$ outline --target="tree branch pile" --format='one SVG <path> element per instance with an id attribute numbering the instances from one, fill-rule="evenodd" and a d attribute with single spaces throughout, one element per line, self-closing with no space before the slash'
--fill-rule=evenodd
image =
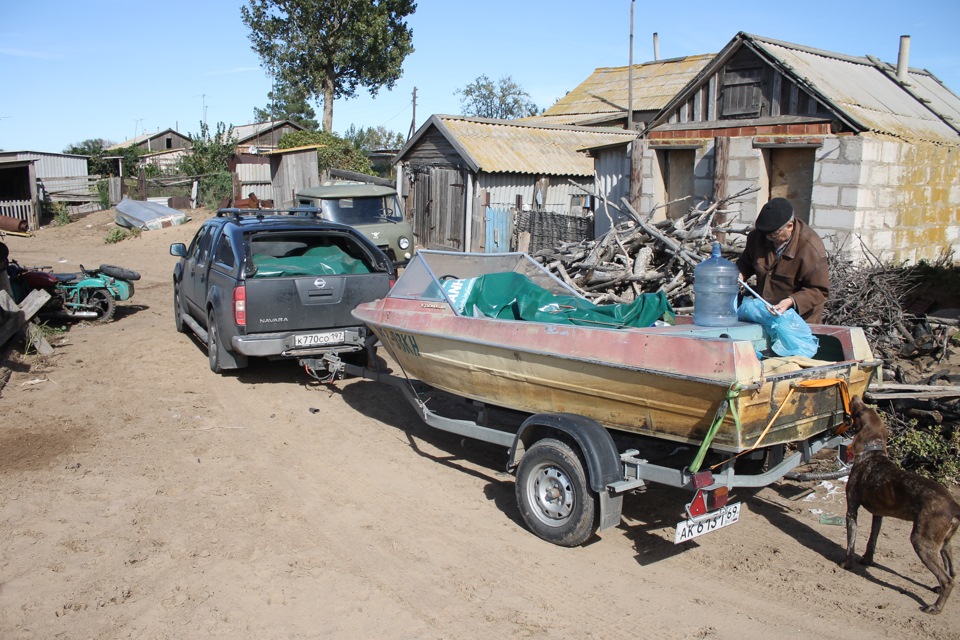
<path id="1" fill-rule="evenodd" d="M 721 225 L 733 207 L 744 196 L 757 190 L 753 188 L 714 202 L 705 201 L 694 207 L 682 218 L 651 222 L 656 207 L 645 216 L 638 214 L 625 199 L 621 201 L 622 208 L 603 200 L 603 212 L 597 215 L 610 215 L 610 208 L 623 213 L 632 219 L 616 225 L 600 238 L 573 243 L 564 243 L 557 247 L 540 251 L 532 256 L 558 277 L 597 304 L 630 302 L 642 293 L 664 291 L 675 310 L 679 312 L 692 311 L 694 267 L 710 255 L 712 244 L 720 240 L 724 257 L 735 261 L 743 247 L 729 243 L 728 236 L 747 233 L 749 227 L 743 224 L 738 228 Z M 687 198 L 662 205 L 668 206 Z"/>

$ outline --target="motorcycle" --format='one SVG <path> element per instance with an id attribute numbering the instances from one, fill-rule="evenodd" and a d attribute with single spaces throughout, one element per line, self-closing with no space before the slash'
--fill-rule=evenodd
<path id="1" fill-rule="evenodd" d="M 141 279 L 138 272 L 111 265 L 103 264 L 97 269 L 86 269 L 80 264 L 80 271 L 75 273 L 53 273 L 50 267 L 26 268 L 11 260 L 8 266 L 8 274 L 15 301 L 19 303 L 34 289 L 45 290 L 50 294 L 50 300 L 39 310 L 39 315 L 48 317 L 74 319 L 87 319 L 99 322 L 108 322 L 114 317 L 117 301 L 129 300 L 134 294 L 134 281 Z"/>

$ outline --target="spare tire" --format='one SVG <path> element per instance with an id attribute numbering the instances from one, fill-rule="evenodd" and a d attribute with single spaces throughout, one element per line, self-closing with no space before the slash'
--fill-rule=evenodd
<path id="1" fill-rule="evenodd" d="M 111 277 L 131 281 L 139 280 L 141 276 L 138 272 L 113 265 L 103 264 L 99 268 L 100 272 Z"/>

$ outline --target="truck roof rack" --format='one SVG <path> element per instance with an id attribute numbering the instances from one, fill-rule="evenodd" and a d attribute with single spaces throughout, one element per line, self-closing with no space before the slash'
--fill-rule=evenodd
<path id="1" fill-rule="evenodd" d="M 287 209 L 256 209 L 222 208 L 217 210 L 216 217 L 232 217 L 238 221 L 246 217 L 255 217 L 258 219 L 262 219 L 267 216 L 278 216 L 287 215 L 299 217 L 306 217 L 317 218 L 319 213 L 318 209 L 311 205 L 303 205 Z"/>

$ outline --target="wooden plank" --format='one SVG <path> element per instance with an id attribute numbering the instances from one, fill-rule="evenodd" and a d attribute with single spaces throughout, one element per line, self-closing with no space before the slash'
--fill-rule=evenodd
<path id="1" fill-rule="evenodd" d="M 18 307 L 5 291 L 0 291 L 0 304 L 5 310 L 5 318 L 0 328 L 0 345 L 4 344 L 26 323 L 34 316 L 50 297 L 48 292 L 34 289 Z"/>

